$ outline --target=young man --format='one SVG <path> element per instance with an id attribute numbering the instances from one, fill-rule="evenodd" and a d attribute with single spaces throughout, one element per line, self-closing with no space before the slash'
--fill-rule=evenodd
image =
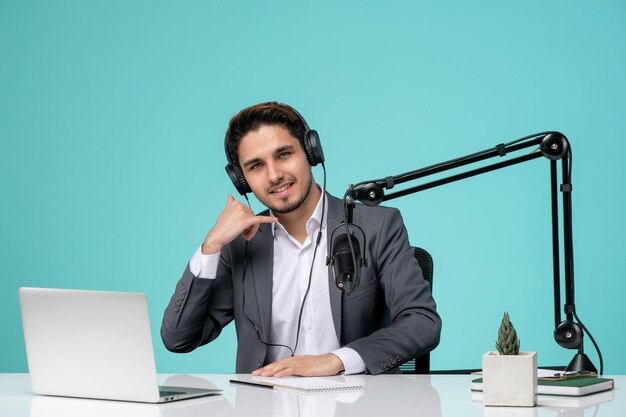
<path id="1" fill-rule="evenodd" d="M 399 364 L 435 349 L 439 341 L 441 322 L 428 286 L 415 259 L 399 212 L 393 208 L 357 206 L 354 210 L 354 223 L 362 226 L 365 238 L 361 243 L 369 265 L 362 269 L 360 285 L 348 295 L 336 287 L 333 271 L 325 262 L 332 232 L 343 220 L 343 201 L 322 192 L 313 179 L 311 167 L 324 159 L 316 133 L 310 130 L 300 114 L 288 105 L 272 102 L 245 108 L 231 119 L 225 141 L 229 174 L 240 192 L 251 191 L 269 210 L 257 216 L 246 206 L 230 196 L 221 214 L 185 270 L 165 311 L 161 332 L 166 347 L 173 352 L 188 352 L 215 339 L 226 324 L 235 319 L 238 342 L 236 372 L 267 376 L 322 376 L 342 373 L 368 373 L 397 372 Z"/>

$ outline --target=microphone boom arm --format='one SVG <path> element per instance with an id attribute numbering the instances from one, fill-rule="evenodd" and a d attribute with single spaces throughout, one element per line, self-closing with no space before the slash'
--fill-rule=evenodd
<path id="1" fill-rule="evenodd" d="M 550 160 L 550 165 L 553 268 L 555 338 L 560 345 L 572 349 L 577 348 L 586 359 L 582 346 L 582 331 L 572 332 L 570 325 L 580 329 L 574 321 L 575 314 L 573 256 L 571 185 L 571 149 L 567 138 L 559 132 L 550 131 L 530 135 L 513 141 L 507 144 L 499 144 L 494 147 L 465 156 L 397 175 L 350 185 L 344 198 L 345 209 L 351 212 L 355 199 L 369 206 L 375 206 L 383 202 L 504 168 L 536 159 L 543 156 Z M 539 147 L 528 154 L 439 179 L 385 195 L 384 190 L 392 189 L 395 185 L 400 184 L 497 157 L 503 157 L 510 153 L 534 146 Z M 563 194 L 563 217 L 565 280 L 565 290 L 566 302 L 564 306 L 565 322 L 561 321 L 560 298 L 561 289 L 560 285 L 559 236 L 558 191 L 557 164 L 558 159 L 562 165 L 562 184 L 560 190 Z M 587 358 L 584 364 L 585 370 L 597 371 Z M 566 329 L 562 329 L 562 323 L 567 323 Z M 568 368 L 572 368 L 575 358 Z"/>

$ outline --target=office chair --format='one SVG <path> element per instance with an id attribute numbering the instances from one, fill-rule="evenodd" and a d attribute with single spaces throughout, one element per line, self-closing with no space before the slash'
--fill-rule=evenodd
<path id="1" fill-rule="evenodd" d="M 430 352 L 421 356 L 406 362 L 400 366 L 400 369 L 403 374 L 469 374 L 482 370 L 480 369 L 462 369 L 440 370 L 430 370 Z M 418 264 L 422 270 L 424 278 L 430 286 L 432 293 L 433 279 L 433 270 L 434 266 L 432 256 L 425 250 L 418 247 L 414 247 L 414 256 L 418 262 Z M 564 370 L 565 366 L 542 366 L 543 369 Z"/>
<path id="2" fill-rule="evenodd" d="M 414 249 L 414 255 L 422 271 L 424 278 L 428 283 L 432 293 L 433 279 L 433 268 L 434 266 L 432 256 L 425 250 L 416 246 Z M 401 373 L 414 374 L 428 374 L 430 371 L 430 352 L 406 362 L 400 366 Z"/>

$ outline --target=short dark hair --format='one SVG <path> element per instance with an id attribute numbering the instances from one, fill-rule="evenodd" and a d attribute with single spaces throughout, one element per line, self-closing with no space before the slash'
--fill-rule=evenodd
<path id="1" fill-rule="evenodd" d="M 267 125 L 277 125 L 286 129 L 295 138 L 299 140 L 304 149 L 303 145 L 306 128 L 299 114 L 291 107 L 285 104 L 274 102 L 265 102 L 245 108 L 238 113 L 230 120 L 225 139 L 228 150 L 235 163 L 238 163 L 238 148 L 242 138 L 250 132 L 258 130 L 261 127 Z"/>

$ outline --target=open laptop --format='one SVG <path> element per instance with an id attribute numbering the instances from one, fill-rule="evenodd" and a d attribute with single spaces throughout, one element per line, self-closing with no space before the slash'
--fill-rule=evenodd
<path id="1" fill-rule="evenodd" d="M 219 394 L 219 390 L 158 386 L 147 303 L 145 294 L 141 293 L 34 288 L 20 288 L 19 293 L 28 364 L 33 392 L 37 394 L 156 403 Z"/>

